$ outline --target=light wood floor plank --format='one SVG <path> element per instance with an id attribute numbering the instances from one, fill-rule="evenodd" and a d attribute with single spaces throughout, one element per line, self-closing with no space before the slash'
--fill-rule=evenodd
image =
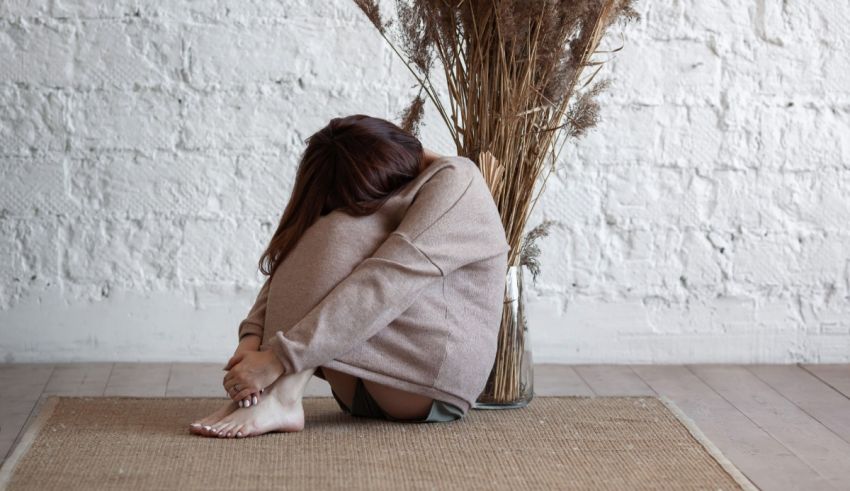
<path id="1" fill-rule="evenodd" d="M 766 384 L 742 366 L 698 365 L 689 365 L 690 369 L 701 379 L 748 417 L 825 478 L 836 489 L 850 489 L 850 445 L 815 419 Z"/>
<path id="2" fill-rule="evenodd" d="M 0 364 L 0 460 L 4 460 L 8 453 L 15 444 L 32 413 L 33 409 L 50 377 L 54 368 L 53 364 Z"/>
<path id="3" fill-rule="evenodd" d="M 4 458 L 21 433 L 37 401 L 9 399 L 3 399 L 0 403 L 0 454 Z"/>
<path id="4" fill-rule="evenodd" d="M 573 367 L 577 373 L 586 383 L 597 396 L 634 396 L 655 395 L 654 391 L 640 379 L 628 365 L 575 365 Z"/>
<path id="5" fill-rule="evenodd" d="M 846 442 L 850 442 L 850 400 L 831 386 L 824 384 L 821 380 L 802 368 L 795 365 L 754 365 L 746 367 L 756 376 L 839 436 Z"/>
<path id="6" fill-rule="evenodd" d="M 222 370 L 223 363 L 174 363 L 171 367 L 171 371 L 166 390 L 166 396 L 197 397 L 220 397 L 225 399 L 226 395 L 221 382 L 226 371 Z"/>
<path id="7" fill-rule="evenodd" d="M 582 380 L 571 366 L 560 364 L 542 363 L 544 364 L 535 364 L 533 368 L 533 390 L 535 395 L 544 396 L 592 396 L 593 392 L 589 386 Z"/>
<path id="8" fill-rule="evenodd" d="M 825 479 L 773 437 L 684 367 L 679 365 L 632 365 L 632 369 L 657 393 L 671 399 L 730 460 L 757 486 L 766 491 L 774 490 L 831 489 Z"/>
<path id="9" fill-rule="evenodd" d="M 149 397 L 165 395 L 170 373 L 170 363 L 115 363 L 103 395 L 110 396 L 126 396 Z"/>
<path id="10" fill-rule="evenodd" d="M 818 365 L 810 364 L 803 364 L 801 367 L 813 374 L 848 398 L 850 398 L 850 364 L 822 364 Z"/>
<path id="11" fill-rule="evenodd" d="M 53 364 L 29 363 L 27 364 L 6 364 L 0 365 L 0 401 L 9 400 L 24 400 L 32 402 L 36 401 L 42 392 L 54 369 Z"/>
<path id="12" fill-rule="evenodd" d="M 113 363 L 64 363 L 55 365 L 54 369 L 43 391 L 43 395 L 88 396 L 102 396 L 104 392 L 113 367 Z"/>

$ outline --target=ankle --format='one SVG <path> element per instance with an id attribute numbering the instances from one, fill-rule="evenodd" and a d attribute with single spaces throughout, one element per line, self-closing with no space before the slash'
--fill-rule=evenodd
<path id="1" fill-rule="evenodd" d="M 274 398 L 277 402 L 286 408 L 295 407 L 301 405 L 302 401 L 302 396 L 294 394 L 288 391 L 278 390 L 268 395 Z"/>
<path id="2" fill-rule="evenodd" d="M 267 395 L 275 398 L 281 404 L 285 406 L 300 406 L 305 388 L 315 369 L 306 369 L 300 372 L 279 377 L 266 391 Z"/>

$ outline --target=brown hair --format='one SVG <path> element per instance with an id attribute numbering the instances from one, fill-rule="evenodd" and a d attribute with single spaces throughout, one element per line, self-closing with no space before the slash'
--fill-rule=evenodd
<path id="1" fill-rule="evenodd" d="M 260 272 L 271 277 L 277 267 L 297 243 L 304 232 L 320 217 L 338 208 L 350 215 L 359 216 L 373 213 L 398 190 L 419 174 L 423 158 L 423 147 L 416 137 L 390 121 L 360 114 L 334 118 L 324 127 L 306 139 L 307 146 L 302 155 L 297 169 L 293 190 L 276 230 L 258 263 Z"/>

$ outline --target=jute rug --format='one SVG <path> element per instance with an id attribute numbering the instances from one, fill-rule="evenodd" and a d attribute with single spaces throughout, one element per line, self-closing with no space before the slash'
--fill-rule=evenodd
<path id="1" fill-rule="evenodd" d="M 188 433 L 188 423 L 217 409 L 224 400 L 204 398 L 50 397 L 44 400 L 39 413 L 0 472 L 0 485 L 12 490 L 95 489 L 346 489 L 509 489 L 513 490 L 568 489 L 755 489 L 669 400 L 647 397 L 535 397 L 526 408 L 507 410 L 472 410 L 461 420 L 445 423 L 405 424 L 355 417 L 342 413 L 332 398 L 304 398 L 306 423 L 303 432 L 271 434 L 243 439 L 205 438 Z"/>

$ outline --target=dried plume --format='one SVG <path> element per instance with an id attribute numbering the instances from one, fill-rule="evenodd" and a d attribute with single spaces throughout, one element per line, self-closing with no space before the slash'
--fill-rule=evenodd
<path id="1" fill-rule="evenodd" d="M 403 111 L 400 118 L 401 122 L 400 127 L 418 137 L 419 135 L 419 129 L 424 113 L 424 107 L 425 101 L 420 92 Z"/>
<path id="2" fill-rule="evenodd" d="M 574 138 L 580 138 L 589 129 L 596 126 L 599 121 L 599 111 L 600 107 L 596 99 L 597 96 L 611 85 L 611 79 L 603 79 L 594 84 L 592 88 L 581 93 L 570 108 L 566 117 L 568 122 L 567 129 L 568 136 Z"/>
<path id="3" fill-rule="evenodd" d="M 385 22 L 382 19 L 379 8 L 375 0 L 353 0 L 357 7 L 361 9 L 367 18 L 382 35 L 385 35 L 388 27 L 392 24 L 392 20 Z"/>
<path id="4" fill-rule="evenodd" d="M 540 224 L 533 228 L 525 235 L 520 252 L 520 265 L 526 266 L 532 274 L 533 280 L 535 283 L 540 270 L 539 257 L 541 252 L 537 242 L 540 237 L 548 236 L 550 227 L 557 222 L 554 220 L 545 220 Z"/>
<path id="5" fill-rule="evenodd" d="M 416 2 L 409 4 L 398 1 L 397 6 L 397 13 L 400 25 L 401 47 L 407 58 L 419 71 L 422 77 L 426 79 L 430 72 L 433 62 L 433 57 L 430 49 L 433 39 L 433 30 L 428 20 L 426 2 Z"/>

